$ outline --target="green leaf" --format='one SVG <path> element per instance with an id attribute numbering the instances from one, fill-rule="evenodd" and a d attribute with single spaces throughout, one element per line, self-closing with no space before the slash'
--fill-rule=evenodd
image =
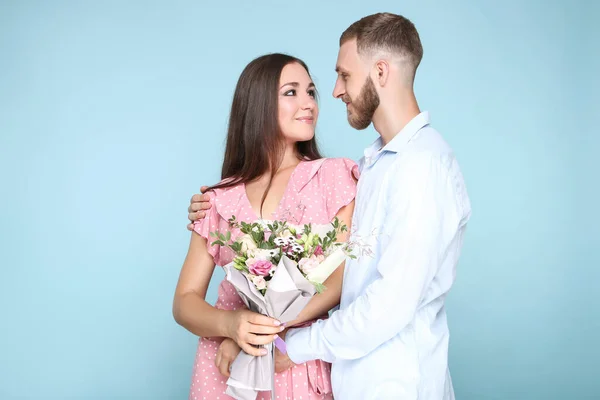
<path id="1" fill-rule="evenodd" d="M 246 269 L 244 268 L 240 265 L 236 263 L 234 263 L 234 268 L 238 269 L 237 270 L 243 271 Z"/>
<path id="2" fill-rule="evenodd" d="M 238 242 L 235 242 L 231 244 L 231 248 L 235 253 L 239 253 L 241 252 L 242 244 Z"/>
<path id="3" fill-rule="evenodd" d="M 322 293 L 327 289 L 326 286 L 320 283 L 311 282 L 315 287 L 316 292 L 320 294 Z"/>

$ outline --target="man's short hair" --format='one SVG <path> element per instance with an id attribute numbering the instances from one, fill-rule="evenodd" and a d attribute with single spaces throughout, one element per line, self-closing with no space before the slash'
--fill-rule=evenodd
<path id="1" fill-rule="evenodd" d="M 346 29 L 342 34 L 340 38 L 340 46 L 346 42 L 353 39 L 357 39 L 357 50 L 359 55 L 373 55 L 383 51 L 399 57 L 406 65 L 410 77 L 414 82 L 414 76 L 423 56 L 423 50 L 419 35 L 413 23 L 403 16 L 390 13 L 379 13 L 367 16 L 355 22 Z"/>

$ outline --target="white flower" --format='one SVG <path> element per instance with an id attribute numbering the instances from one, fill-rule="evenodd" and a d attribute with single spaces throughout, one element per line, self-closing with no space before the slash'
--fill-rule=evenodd
<path id="1" fill-rule="evenodd" d="M 256 259 L 251 257 L 245 261 L 245 265 L 249 268 L 255 263 L 259 260 Z"/>
<path id="2" fill-rule="evenodd" d="M 241 245 L 241 251 L 244 253 L 248 253 L 253 250 L 257 249 L 257 246 L 254 240 L 250 235 L 246 234 L 242 236 L 241 237 L 241 238 L 237 240 Z"/>
<path id="3" fill-rule="evenodd" d="M 251 251 L 251 257 L 256 259 L 259 260 L 270 260 L 272 257 L 271 253 L 272 255 L 273 250 L 269 249 L 259 249 L 257 248 Z"/>
<path id="4" fill-rule="evenodd" d="M 275 240 L 274 238 L 274 243 L 278 246 L 283 246 L 288 244 L 288 239 L 284 238 L 276 238 Z"/>
<path id="5" fill-rule="evenodd" d="M 266 289 L 267 285 L 265 280 L 263 276 L 261 276 L 249 274 L 249 276 L 254 284 L 257 288 L 259 290 L 261 290 Z"/>
<path id="6" fill-rule="evenodd" d="M 333 224 L 311 224 L 311 232 L 316 235 L 322 238 L 326 237 L 329 232 L 335 230 L 332 225 Z"/>
<path id="7" fill-rule="evenodd" d="M 279 238 L 287 238 L 291 236 L 293 236 L 292 235 L 289 229 L 286 228 L 278 233 L 277 236 Z"/>
<path id="8" fill-rule="evenodd" d="M 314 268 L 309 272 L 305 272 L 308 280 L 312 282 L 319 283 L 323 283 L 329 276 L 346 258 L 345 252 L 341 249 L 338 249 L 331 254 L 331 255 L 327 257 L 322 259 L 318 266 Z M 315 256 L 318 257 L 324 257 L 322 256 Z"/>
<path id="9" fill-rule="evenodd" d="M 323 261 L 324 257 L 322 256 L 316 256 L 312 255 L 311 257 L 307 258 L 303 258 L 299 261 L 298 265 L 301 270 L 306 274 L 308 274 L 313 270 L 318 267 L 321 262 Z"/>
<path id="10" fill-rule="evenodd" d="M 278 248 L 276 249 L 272 249 L 268 250 L 269 257 L 272 258 L 276 256 L 280 253 L 280 249 Z"/>

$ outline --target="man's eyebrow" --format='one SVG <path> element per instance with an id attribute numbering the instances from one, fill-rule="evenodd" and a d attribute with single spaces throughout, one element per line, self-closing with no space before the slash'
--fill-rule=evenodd
<path id="1" fill-rule="evenodd" d="M 347 73 L 349 72 L 338 65 L 337 64 L 335 69 L 336 73 Z"/>

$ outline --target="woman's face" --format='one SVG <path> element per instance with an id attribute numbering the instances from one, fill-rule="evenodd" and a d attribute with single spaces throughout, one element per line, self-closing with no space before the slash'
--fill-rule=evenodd
<path id="1" fill-rule="evenodd" d="M 314 136 L 316 123 L 318 118 L 318 106 L 316 102 L 316 90 L 311 78 L 303 66 L 297 63 L 292 63 L 285 66 L 281 72 L 278 99 L 278 118 L 280 129 L 287 143 L 293 143 L 311 140 Z"/>

